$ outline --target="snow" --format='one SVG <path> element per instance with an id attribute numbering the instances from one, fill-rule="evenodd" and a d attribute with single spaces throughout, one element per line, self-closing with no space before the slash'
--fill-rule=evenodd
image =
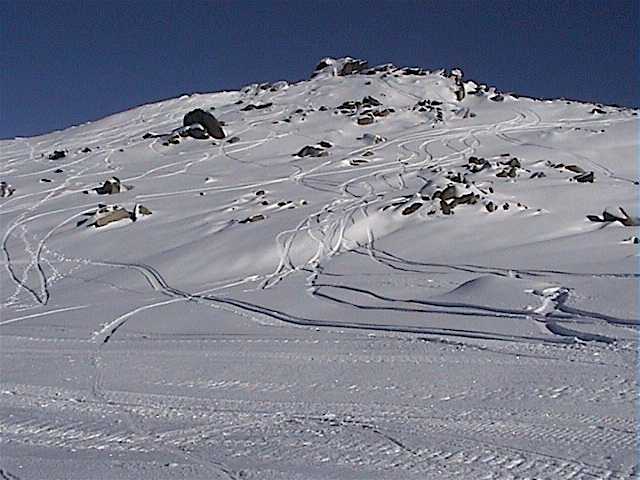
<path id="1" fill-rule="evenodd" d="M 2 248 L 0 343 L 0 471 L 2 478 L 183 479 L 241 478 L 282 479 L 634 478 L 638 474 L 635 413 L 637 328 L 638 227 L 610 221 L 589 221 L 586 216 L 624 213 L 638 219 L 638 110 L 605 106 L 558 100 L 538 100 L 504 94 L 502 102 L 489 99 L 497 92 L 463 78 L 464 100 L 456 101 L 462 70 L 409 74 L 391 66 L 371 74 L 337 75 L 346 59 L 330 60 L 325 73 L 295 84 L 253 85 L 236 92 L 196 94 L 145 106 L 59 132 L 1 142 L 0 179 L 15 190 L 0 200 Z M 185 113 L 200 107 L 225 123 L 225 140 L 181 138 L 178 145 L 162 145 L 167 135 L 180 130 Z M 134 222 L 127 219 L 102 227 L 89 226 L 99 204 L 153 212 Z M 113 175 L 132 188 L 112 195 L 84 195 Z M 342 112 L 337 106 L 371 96 L 383 104 Z M 392 108 L 369 125 L 357 125 L 357 117 Z M 320 156 L 294 156 L 306 145 L 325 150 Z M 594 182 L 577 182 L 575 167 L 594 174 Z M 48 159 L 53 150 L 67 151 L 63 159 Z M 244 112 L 247 104 L 269 106 Z"/>

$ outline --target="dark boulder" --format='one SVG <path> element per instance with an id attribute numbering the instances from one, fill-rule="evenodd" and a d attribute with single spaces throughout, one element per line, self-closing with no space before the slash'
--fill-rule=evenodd
<path id="1" fill-rule="evenodd" d="M 201 109 L 196 109 L 189 112 L 184 116 L 183 123 L 184 126 L 188 126 L 196 124 L 201 124 L 210 136 L 216 139 L 222 139 L 226 136 L 219 121 L 211 114 Z"/>
<path id="2" fill-rule="evenodd" d="M 364 115 L 366 116 L 362 116 L 357 119 L 357 124 L 360 125 L 369 125 L 373 123 L 374 121 L 374 117 L 370 115 Z"/>
<path id="3" fill-rule="evenodd" d="M 267 217 L 261 214 L 257 214 L 252 216 L 251 216 L 239 221 L 238 222 L 238 223 L 243 224 L 248 223 L 252 223 L 263 220 Z"/>
<path id="4" fill-rule="evenodd" d="M 619 212 L 612 213 L 609 209 L 605 209 L 602 214 L 602 217 L 598 217 L 597 215 L 587 215 L 588 219 L 593 222 L 602 222 L 606 223 L 611 222 L 618 222 L 625 226 L 631 226 L 635 227 L 640 226 L 640 217 L 636 217 L 631 215 L 622 207 L 618 207 Z"/>
<path id="5" fill-rule="evenodd" d="M 301 150 L 297 152 L 294 156 L 303 157 L 315 157 L 326 156 L 328 153 L 322 148 L 317 147 L 313 146 L 304 146 Z"/>
<path id="6" fill-rule="evenodd" d="M 0 181 L 0 197 L 8 197 L 12 195 L 15 191 L 15 188 L 13 187 L 5 181 Z"/>
<path id="7" fill-rule="evenodd" d="M 582 173 L 573 177 L 572 180 L 574 180 L 579 183 L 593 183 L 594 181 L 594 173 L 595 172 L 592 171 L 588 172 Z"/>
<path id="8" fill-rule="evenodd" d="M 272 101 L 267 103 L 259 104 L 251 104 L 247 105 L 240 110 L 243 111 L 259 110 L 271 107 L 273 105 Z"/>
<path id="9" fill-rule="evenodd" d="M 565 165 L 564 168 L 574 173 L 580 174 L 585 172 L 585 170 L 581 167 L 580 166 L 571 164 L 572 165 Z"/>
<path id="10" fill-rule="evenodd" d="M 53 160 L 57 160 L 66 157 L 66 151 L 56 150 L 48 156 L 48 159 Z"/>
<path id="11" fill-rule="evenodd" d="M 103 195 L 108 193 L 108 195 L 118 193 L 122 190 L 121 187 L 121 183 L 118 177 L 111 177 L 104 182 L 103 186 L 95 188 L 96 193 Z"/>

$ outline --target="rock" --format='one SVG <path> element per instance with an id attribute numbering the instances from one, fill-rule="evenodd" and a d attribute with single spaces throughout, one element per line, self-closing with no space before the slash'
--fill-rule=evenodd
<path id="1" fill-rule="evenodd" d="M 331 148 L 334 146 L 329 142 L 325 141 L 321 141 L 317 144 L 320 146 L 324 148 Z"/>
<path id="2" fill-rule="evenodd" d="M 358 136 L 358 140 L 362 140 L 370 144 L 377 144 L 382 143 L 386 141 L 386 138 L 376 134 L 366 133 L 359 137 Z"/>
<path id="3" fill-rule="evenodd" d="M 191 128 L 188 133 L 188 135 L 192 138 L 200 140 L 205 140 L 209 138 L 209 134 L 208 133 L 205 129 L 195 128 Z"/>
<path id="4" fill-rule="evenodd" d="M 111 177 L 105 181 L 102 187 L 95 188 L 96 193 L 102 195 L 106 194 L 108 195 L 118 193 L 122 190 L 121 188 L 121 184 L 120 180 L 116 177 Z"/>
<path id="5" fill-rule="evenodd" d="M 399 70 L 402 75 L 412 75 L 425 76 L 427 73 L 427 71 L 421 68 L 406 67 Z"/>
<path id="6" fill-rule="evenodd" d="M 487 168 L 490 168 L 491 166 L 490 162 L 483 158 L 480 158 L 473 156 L 468 159 L 468 164 L 467 168 L 473 173 L 477 173 Z"/>
<path id="7" fill-rule="evenodd" d="M 328 155 L 328 152 L 321 148 L 313 146 L 305 146 L 298 152 L 293 156 L 304 157 L 319 157 Z"/>
<path id="8" fill-rule="evenodd" d="M 374 152 L 370 151 L 367 151 L 361 154 L 363 155 L 361 156 L 365 157 L 369 157 L 374 155 Z"/>
<path id="9" fill-rule="evenodd" d="M 66 157 L 66 152 L 61 150 L 56 150 L 48 156 L 48 159 L 51 160 L 57 160 Z"/>
<path id="10" fill-rule="evenodd" d="M 90 153 L 92 151 L 91 148 L 87 147 L 84 147 L 81 151 L 81 153 Z"/>
<path id="11" fill-rule="evenodd" d="M 602 218 L 595 215 L 587 215 L 587 217 L 590 221 L 597 222 L 618 222 L 625 226 L 640 226 L 640 217 L 630 216 L 623 207 L 618 207 L 619 212 L 612 213 L 612 209 L 606 209 L 603 211 Z"/>
<path id="12" fill-rule="evenodd" d="M 363 60 L 351 59 L 345 61 L 342 67 L 338 73 L 338 76 L 344 76 L 349 75 L 360 72 L 368 67 L 368 62 Z"/>
<path id="13" fill-rule="evenodd" d="M 373 123 L 374 123 L 374 116 L 368 114 L 363 116 L 358 117 L 357 122 L 358 125 L 369 125 Z"/>
<path id="14" fill-rule="evenodd" d="M 189 112 L 184 116 L 183 121 L 184 126 L 199 124 L 205 129 L 210 136 L 216 139 L 222 139 L 226 136 L 222 128 L 222 124 L 211 114 L 201 109 L 196 109 Z"/>
<path id="15" fill-rule="evenodd" d="M 15 188 L 9 184 L 5 181 L 1 181 L 0 184 L 0 197 L 10 197 L 15 192 Z"/>
<path id="16" fill-rule="evenodd" d="M 510 167 L 499 171 L 496 175 L 497 177 L 504 178 L 509 177 L 514 179 L 517 175 L 517 171 L 516 167 Z"/>
<path id="17" fill-rule="evenodd" d="M 409 215 L 415 212 L 423 206 L 423 204 L 419 202 L 414 202 L 409 206 L 403 209 L 401 213 L 403 214 L 401 215 Z"/>
<path id="18" fill-rule="evenodd" d="M 376 106 L 381 106 L 382 104 L 380 101 L 371 96 L 364 96 L 362 100 L 362 105 L 367 106 L 375 107 Z"/>
<path id="19" fill-rule="evenodd" d="M 130 215 L 131 219 L 135 222 L 135 221 L 143 216 L 151 215 L 153 213 L 148 208 L 140 204 L 136 204 L 133 211 Z"/>
<path id="20" fill-rule="evenodd" d="M 141 137 L 144 139 L 154 138 L 154 135 L 148 132 L 146 133 Z"/>
<path id="21" fill-rule="evenodd" d="M 467 193 L 453 199 L 453 201 L 449 205 L 453 208 L 458 205 L 468 204 L 471 205 L 476 204 L 479 197 L 472 193 Z"/>
<path id="22" fill-rule="evenodd" d="M 440 203 L 440 208 L 443 214 L 445 215 L 449 215 L 453 213 L 453 210 L 445 201 L 441 200 Z"/>
<path id="23" fill-rule="evenodd" d="M 546 177 L 546 174 L 544 172 L 538 171 L 540 172 L 535 172 L 529 177 L 532 179 L 537 178 L 541 178 Z"/>
<path id="24" fill-rule="evenodd" d="M 385 108 L 386 109 L 382 109 L 374 111 L 371 113 L 376 117 L 385 117 L 387 116 L 394 111 L 393 109 Z"/>
<path id="25" fill-rule="evenodd" d="M 243 224 L 247 223 L 251 223 L 263 220 L 267 217 L 261 214 L 257 214 L 252 216 L 251 216 L 237 222 Z"/>
<path id="26" fill-rule="evenodd" d="M 485 206 L 486 210 L 490 213 L 495 211 L 498 208 L 496 204 L 491 201 L 489 201 Z"/>
<path id="27" fill-rule="evenodd" d="M 351 166 L 355 166 L 368 163 L 368 161 L 364 159 L 352 159 L 348 162 Z"/>
<path id="28" fill-rule="evenodd" d="M 100 216 L 95 221 L 92 225 L 98 228 L 102 227 L 114 222 L 125 219 L 130 219 L 130 213 L 126 209 L 118 207 L 118 208 L 111 211 Z"/>
<path id="29" fill-rule="evenodd" d="M 356 59 L 350 57 L 346 57 L 339 59 L 335 59 L 328 57 L 321 60 L 312 73 L 311 78 L 313 78 L 320 74 L 327 74 L 333 76 L 344 76 L 362 72 L 368 68 L 368 61 Z"/>
<path id="30" fill-rule="evenodd" d="M 39 182 L 44 183 L 50 183 L 53 181 L 47 178 L 43 178 L 39 180 L 41 181 Z"/>
<path id="31" fill-rule="evenodd" d="M 241 140 L 240 139 L 238 136 L 234 136 L 230 138 L 227 141 L 228 144 L 232 144 L 236 143 Z"/>
<path id="32" fill-rule="evenodd" d="M 433 196 L 434 200 L 435 198 L 439 198 L 444 201 L 445 201 L 453 199 L 457 196 L 457 189 L 455 185 L 448 185 L 444 190 L 440 191 L 436 191 Z"/>
<path id="33" fill-rule="evenodd" d="M 606 111 L 603 110 L 599 108 L 594 108 L 589 112 L 592 114 L 606 114 Z"/>
<path id="34" fill-rule="evenodd" d="M 519 160 L 515 157 L 514 157 L 509 160 L 510 161 L 504 162 L 500 162 L 504 165 L 511 167 L 517 168 L 521 168 L 522 166 Z"/>
<path id="35" fill-rule="evenodd" d="M 564 167 L 565 169 L 578 174 L 583 173 L 586 171 L 580 167 L 581 166 L 571 164 L 573 165 L 565 165 Z"/>
<path id="36" fill-rule="evenodd" d="M 496 102 L 501 102 L 505 99 L 504 98 L 501 94 L 496 94 L 490 97 L 489 96 L 489 100 Z"/>
<path id="37" fill-rule="evenodd" d="M 59 174 L 64 172 L 64 170 L 59 168 L 59 169 L 54 170 L 54 173 Z"/>
<path id="38" fill-rule="evenodd" d="M 450 173 L 451 174 L 446 175 L 446 178 L 452 181 L 457 183 L 466 184 L 466 180 L 459 171 L 454 174 Z"/>
<path id="39" fill-rule="evenodd" d="M 591 172 L 586 172 L 575 176 L 571 179 L 579 183 L 593 183 L 594 181 L 594 171 L 589 171 Z"/>
<path id="40" fill-rule="evenodd" d="M 250 104 L 241 109 L 241 111 L 244 111 L 259 110 L 271 107 L 273 105 L 272 101 L 267 103 L 261 104 Z"/>

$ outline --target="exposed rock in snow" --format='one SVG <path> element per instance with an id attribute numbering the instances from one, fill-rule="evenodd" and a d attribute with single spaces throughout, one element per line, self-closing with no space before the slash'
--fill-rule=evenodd
<path id="1" fill-rule="evenodd" d="M 11 185 L 9 184 L 5 181 L 0 181 L 0 197 L 3 197 L 2 198 L 11 196 L 15 192 L 15 188 Z"/>
<path id="2" fill-rule="evenodd" d="M 344 76 L 362 72 L 368 68 L 368 61 L 356 59 L 350 57 L 346 57 L 338 59 L 328 57 L 321 60 L 314 70 L 311 77 L 313 78 L 323 74 L 331 76 Z"/>
<path id="3" fill-rule="evenodd" d="M 196 109 L 189 112 L 184 116 L 183 125 L 186 127 L 196 124 L 200 124 L 207 132 L 212 137 L 216 139 L 221 139 L 225 138 L 225 134 L 219 121 L 211 114 L 201 109 Z"/>

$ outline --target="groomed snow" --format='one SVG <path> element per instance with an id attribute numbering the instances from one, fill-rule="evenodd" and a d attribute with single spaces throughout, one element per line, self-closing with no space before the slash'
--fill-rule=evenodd
<path id="1" fill-rule="evenodd" d="M 345 60 L 335 60 L 310 81 L 251 86 L 237 92 L 196 94 L 145 106 L 59 132 L 0 142 L 0 179 L 15 190 L 0 199 L 0 228 L 2 247 L 0 342 L 0 477 L 7 479 L 537 479 L 633 479 L 638 473 L 635 402 L 638 313 L 638 110 L 560 100 L 537 100 L 509 95 L 439 71 L 419 75 L 389 66 L 371 74 L 336 75 Z M 225 123 L 226 140 L 179 138 L 179 144 L 165 144 L 188 111 L 201 107 Z M 118 205 L 136 214 L 96 229 L 99 205 Z M 115 175 L 128 189 L 99 197 L 93 190 Z M 608 220 L 622 208 L 630 225 Z M 316 156 L 295 156 L 305 146 L 316 146 Z M 48 159 L 55 150 L 66 152 L 62 159 Z"/>

